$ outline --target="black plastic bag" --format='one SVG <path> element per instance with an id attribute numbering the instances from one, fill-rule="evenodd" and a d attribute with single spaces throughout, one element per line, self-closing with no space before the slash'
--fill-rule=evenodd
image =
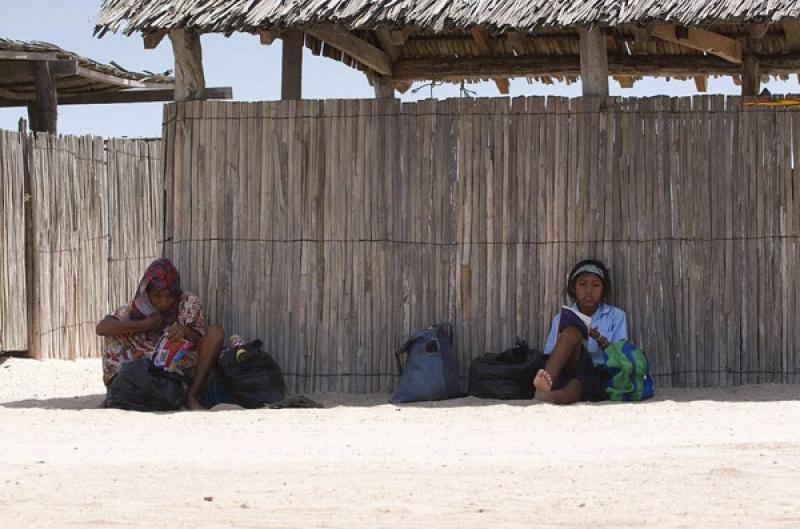
<path id="1" fill-rule="evenodd" d="M 141 411 L 162 411 L 179 410 L 184 403 L 187 378 L 178 373 L 167 372 L 156 366 L 145 356 L 136 360 L 124 364 L 108 386 L 105 407 Z"/>
<path id="2" fill-rule="evenodd" d="M 239 347 L 226 347 L 220 354 L 218 361 L 218 374 L 222 383 L 235 403 L 246 408 L 260 408 L 273 403 L 279 402 L 285 398 L 285 382 L 279 366 L 271 356 L 262 350 L 262 340 L 256 340 Z"/>
<path id="3" fill-rule="evenodd" d="M 469 380 L 469 394 L 477 397 L 508 400 L 515 399 L 532 399 L 536 393 L 532 382 L 537 371 L 545 367 L 545 357 L 541 351 L 530 349 L 525 341 L 518 340 L 514 347 L 499 354 L 489 353 L 473 360 L 470 367 Z"/>

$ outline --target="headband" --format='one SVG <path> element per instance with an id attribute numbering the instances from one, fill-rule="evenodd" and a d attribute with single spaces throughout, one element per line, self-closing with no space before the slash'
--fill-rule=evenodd
<path id="1" fill-rule="evenodd" d="M 591 264 L 587 264 L 578 268 L 569 278 L 569 284 L 573 281 L 580 275 L 584 273 L 591 273 L 599 277 L 605 285 L 606 279 L 605 275 L 600 268 L 595 265 Z"/>

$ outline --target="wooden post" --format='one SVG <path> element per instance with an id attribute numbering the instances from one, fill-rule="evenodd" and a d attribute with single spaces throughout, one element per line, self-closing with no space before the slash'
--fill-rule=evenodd
<path id="1" fill-rule="evenodd" d="M 370 83 L 374 89 L 376 99 L 394 98 L 394 85 L 388 77 L 380 75 L 369 75 L 368 78 Z"/>
<path id="2" fill-rule="evenodd" d="M 173 30 L 169 32 L 169 37 L 172 44 L 175 63 L 175 101 L 183 101 L 199 98 L 200 92 L 205 89 L 205 82 L 202 61 L 202 52 L 199 33 L 183 30 Z"/>
<path id="3" fill-rule="evenodd" d="M 31 131 L 35 131 L 38 125 L 38 115 L 36 105 L 36 101 L 27 103 L 28 121 Z"/>
<path id="4" fill-rule="evenodd" d="M 581 78 L 584 96 L 608 97 L 609 93 L 607 48 L 605 36 L 598 27 L 591 30 L 579 29 L 580 43 L 580 54 Z"/>
<path id="5" fill-rule="evenodd" d="M 36 98 L 35 107 L 32 113 L 29 106 L 29 116 L 31 118 L 31 127 L 33 131 L 40 132 L 46 132 L 52 134 L 57 134 L 57 96 L 56 85 L 47 61 L 35 61 L 33 66 L 36 91 Z"/>
<path id="6" fill-rule="evenodd" d="M 303 32 L 295 29 L 291 29 L 284 32 L 282 36 L 283 43 L 282 50 L 282 73 L 281 100 L 298 100 L 302 98 L 302 57 L 304 37 Z"/>
<path id="7" fill-rule="evenodd" d="M 742 69 L 742 96 L 758 96 L 760 92 L 760 82 L 759 61 L 752 53 L 745 53 Z"/>

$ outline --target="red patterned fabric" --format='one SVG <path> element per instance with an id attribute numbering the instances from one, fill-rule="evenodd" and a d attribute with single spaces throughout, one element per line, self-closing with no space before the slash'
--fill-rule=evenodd
<path id="1" fill-rule="evenodd" d="M 155 313 L 156 309 L 150 303 L 147 292 L 151 287 L 155 290 L 168 290 L 174 297 L 174 304 L 165 311 L 159 311 L 162 319 L 160 328 L 150 332 L 156 335 L 160 335 L 164 329 L 176 321 L 178 312 L 178 306 L 181 296 L 180 276 L 178 271 L 172 263 L 167 258 L 159 258 L 151 263 L 146 270 L 139 284 L 131 306 L 130 320 L 141 320 Z"/>

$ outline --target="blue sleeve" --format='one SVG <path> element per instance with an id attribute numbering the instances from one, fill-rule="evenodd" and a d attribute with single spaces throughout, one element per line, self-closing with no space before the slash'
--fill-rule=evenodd
<path id="1" fill-rule="evenodd" d="M 614 343 L 621 340 L 628 341 L 628 334 L 626 313 L 622 309 L 617 309 L 618 313 L 615 318 L 613 336 L 608 338 L 610 342 Z"/>
<path id="2" fill-rule="evenodd" d="M 558 335 L 558 326 L 559 322 L 560 312 L 554 316 L 552 322 L 551 329 L 544 347 L 544 354 L 549 355 L 552 351 L 555 345 Z"/>

